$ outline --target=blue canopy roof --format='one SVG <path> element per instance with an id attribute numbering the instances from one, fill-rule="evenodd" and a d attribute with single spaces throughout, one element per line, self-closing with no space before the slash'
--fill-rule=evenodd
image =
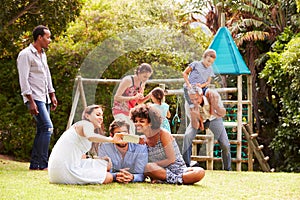
<path id="1" fill-rule="evenodd" d="M 241 55 L 227 27 L 221 27 L 216 34 L 212 42 L 209 47 L 210 48 L 215 50 L 217 54 L 217 57 L 214 63 L 213 68 L 215 74 L 231 74 L 236 75 L 247 74 L 251 74 L 251 73 Z"/>

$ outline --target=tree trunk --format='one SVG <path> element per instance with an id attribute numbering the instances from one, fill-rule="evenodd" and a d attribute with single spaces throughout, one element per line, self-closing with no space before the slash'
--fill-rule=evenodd
<path id="1" fill-rule="evenodd" d="M 258 110 L 258 101 L 257 82 L 257 72 L 255 64 L 255 59 L 257 59 L 259 54 L 259 52 L 255 45 L 254 46 L 254 42 L 249 42 L 251 43 L 247 43 L 246 48 L 246 52 L 245 54 L 247 59 L 246 62 L 251 72 L 252 78 L 252 92 L 253 98 L 252 96 L 253 111 L 255 120 L 255 124 L 254 125 L 257 131 L 260 132 L 261 127 L 260 118 Z"/>

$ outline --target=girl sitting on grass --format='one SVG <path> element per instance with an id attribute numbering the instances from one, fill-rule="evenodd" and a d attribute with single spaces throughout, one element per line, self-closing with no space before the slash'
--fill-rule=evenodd
<path id="1" fill-rule="evenodd" d="M 144 175 L 150 177 L 152 183 L 162 182 L 174 184 L 193 184 L 199 181 L 204 177 L 205 173 L 204 169 L 197 167 L 189 168 L 186 166 L 176 142 L 172 135 L 167 131 L 160 127 L 162 122 L 162 118 L 159 110 L 149 105 L 141 104 L 131 109 L 131 118 L 135 125 L 137 133 L 141 133 L 145 135 L 145 139 L 142 143 L 146 144 L 148 148 L 148 164 L 146 165 Z"/>

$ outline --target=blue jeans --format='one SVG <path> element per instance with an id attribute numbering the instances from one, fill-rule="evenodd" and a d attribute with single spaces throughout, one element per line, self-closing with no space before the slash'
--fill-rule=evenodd
<path id="1" fill-rule="evenodd" d="M 190 167 L 191 158 L 192 148 L 192 142 L 196 135 L 198 131 L 198 130 L 192 127 L 191 123 L 190 123 L 187 128 L 185 132 L 184 138 L 183 140 L 182 155 L 185 162 L 188 168 L 189 167 Z"/>
<path id="2" fill-rule="evenodd" d="M 219 144 L 222 151 L 221 153 L 222 157 L 222 169 L 230 171 L 231 169 L 231 160 L 230 145 L 226 130 L 224 126 L 222 118 L 216 118 L 212 120 L 211 120 L 208 126 L 208 127 L 212 132 L 214 134 L 214 138 L 216 141 L 217 139 Z M 186 130 L 183 141 L 183 145 L 182 152 L 183 158 L 187 166 L 190 166 L 191 157 L 192 149 L 192 142 L 196 135 L 198 131 L 198 130 L 192 127 L 191 123 L 190 123 Z M 190 115 L 188 111 L 186 111 L 187 115 L 190 120 Z M 186 109 L 188 109 L 187 106 Z"/>
<path id="3" fill-rule="evenodd" d="M 38 108 L 39 114 L 37 115 L 33 115 L 33 116 L 36 121 L 36 134 L 34 140 L 31 157 L 30 164 L 30 169 L 44 169 L 48 167 L 48 153 L 50 141 L 51 134 L 53 133 L 53 125 L 50 116 L 50 104 L 47 104 L 43 102 L 34 100 Z M 29 103 L 27 102 L 26 104 L 29 109 Z"/>

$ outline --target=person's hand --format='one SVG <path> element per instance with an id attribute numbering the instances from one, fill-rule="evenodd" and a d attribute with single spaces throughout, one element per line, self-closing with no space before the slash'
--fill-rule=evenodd
<path id="1" fill-rule="evenodd" d="M 144 98 L 144 95 L 143 94 L 139 92 L 139 94 L 138 92 L 135 96 L 134 95 L 135 99 L 140 99 Z"/>
<path id="2" fill-rule="evenodd" d="M 198 83 L 196 84 L 199 88 L 203 88 L 204 86 L 202 84 Z"/>
<path id="3" fill-rule="evenodd" d="M 29 104 L 29 110 L 30 114 L 34 115 L 38 115 L 39 113 L 38 108 L 35 102 L 33 101 L 32 100 Z"/>
<path id="4" fill-rule="evenodd" d="M 147 100 L 151 98 L 152 97 L 153 97 L 152 91 L 146 96 Z"/>
<path id="5" fill-rule="evenodd" d="M 146 144 L 146 142 L 147 140 L 145 135 L 141 135 L 139 139 L 139 144 L 143 144 L 142 145 Z"/>
<path id="6" fill-rule="evenodd" d="M 120 183 L 124 183 L 126 184 L 133 181 L 134 177 L 135 176 L 128 171 L 129 169 L 130 168 L 126 168 L 124 169 L 120 169 L 120 173 L 119 171 L 116 175 L 116 181 Z"/>
<path id="7" fill-rule="evenodd" d="M 52 111 L 56 110 L 58 104 L 57 101 L 56 102 L 52 102 L 51 108 L 51 112 Z"/>
<path id="8" fill-rule="evenodd" d="M 201 120 L 200 111 L 198 106 L 197 106 L 193 108 L 190 108 L 191 122 L 192 126 L 194 129 L 198 129 L 201 128 L 202 124 L 201 126 Z"/>
<path id="9" fill-rule="evenodd" d="M 57 99 L 56 98 L 55 93 L 50 93 L 50 97 L 52 105 L 51 106 L 51 111 L 52 111 L 56 110 L 58 103 Z"/>
<path id="10" fill-rule="evenodd" d="M 115 133 L 113 137 L 112 143 L 123 144 L 128 143 L 124 141 L 123 142 L 123 137 L 125 134 L 129 134 L 127 133 L 117 132 L 119 133 Z"/>
<path id="11" fill-rule="evenodd" d="M 200 115 L 199 125 L 199 129 L 202 131 L 205 129 L 203 121 L 203 119 Z"/>

